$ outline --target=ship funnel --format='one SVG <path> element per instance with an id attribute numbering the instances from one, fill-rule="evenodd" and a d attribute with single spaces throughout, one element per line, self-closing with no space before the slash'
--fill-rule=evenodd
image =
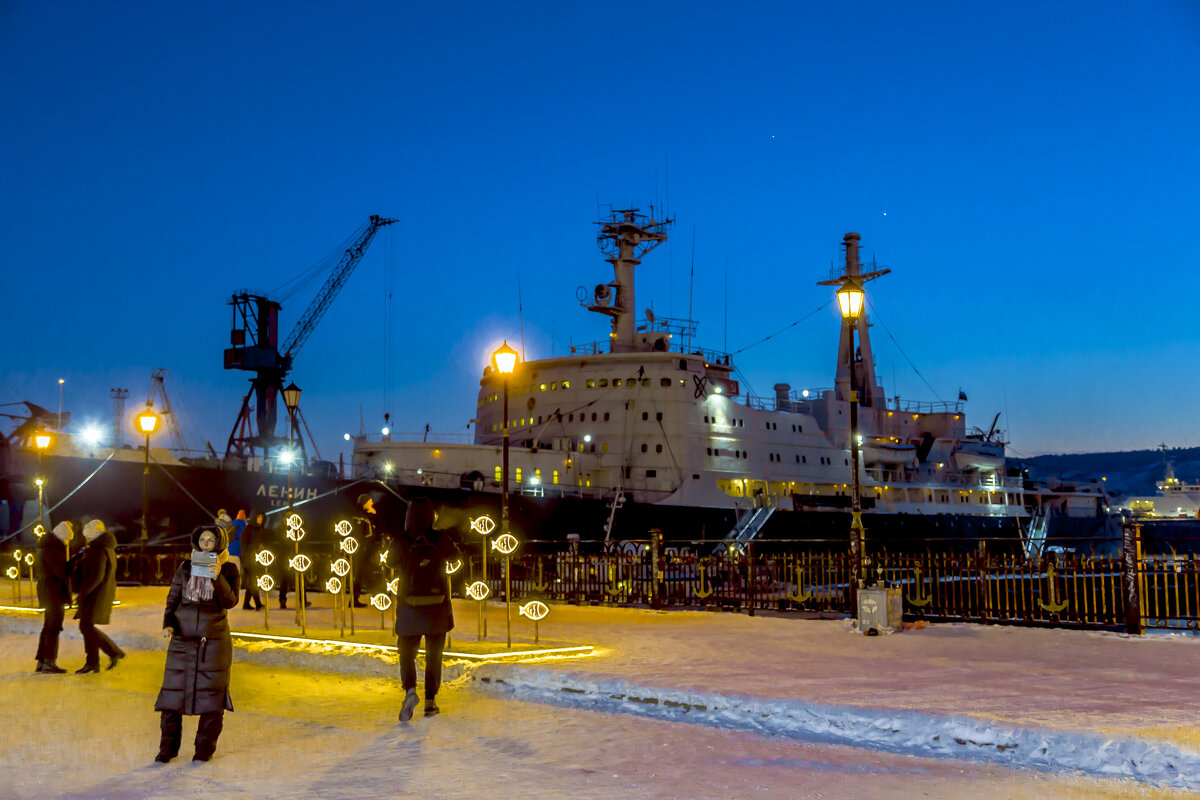
<path id="1" fill-rule="evenodd" d="M 844 246 L 846 250 L 846 262 L 847 274 L 852 275 L 857 275 L 860 273 L 859 248 L 860 234 L 853 232 L 849 232 L 844 235 Z"/>
<path id="2" fill-rule="evenodd" d="M 789 383 L 778 383 L 773 386 L 775 392 L 777 408 L 784 408 L 789 401 L 789 397 L 791 388 Z"/>

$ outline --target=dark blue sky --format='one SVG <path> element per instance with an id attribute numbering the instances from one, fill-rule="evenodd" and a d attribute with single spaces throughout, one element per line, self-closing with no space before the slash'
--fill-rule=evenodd
<path id="1" fill-rule="evenodd" d="M 695 230 L 694 311 L 706 346 L 736 350 L 800 318 L 830 298 L 824 279 L 847 230 L 894 272 L 871 286 L 877 356 L 887 392 L 911 399 L 953 399 L 961 386 L 970 395 L 969 422 L 986 427 L 998 410 L 1017 454 L 1200 444 L 1195 420 L 1200 187 L 1200 5 L 1191 2 L 1001 3 L 570 4 L 41 3 L 0 4 L 0 238 L 4 243 L 5 354 L 0 369 L 0 403 L 26 399 L 55 408 L 58 377 L 66 378 L 65 407 L 80 419 L 109 420 L 111 385 L 143 395 L 154 366 L 172 370 L 170 390 L 196 448 L 207 439 L 223 451 L 247 377 L 220 369 L 229 329 L 228 295 L 244 287 L 270 292 L 333 249 L 374 212 L 401 219 L 379 238 L 297 360 L 294 377 L 323 456 L 336 459 L 344 431 L 377 430 L 390 410 L 397 431 L 466 432 L 484 359 L 501 337 L 519 341 L 518 272 L 527 356 L 541 358 L 607 335 L 606 321 L 579 308 L 574 290 L 612 277 L 593 241 L 598 205 L 666 202 L 678 221 L 671 240 L 639 269 L 638 306 L 686 317 L 692 234 Z M 797 388 L 831 386 L 838 323 L 830 309 L 736 357 L 750 387 L 764 395 L 780 380 Z M 307 306 L 314 288 L 284 306 L 285 334 Z M 394 273 L 394 314 L 383 314 L 386 271 Z M 389 404 L 384 341 L 389 325 L 394 344 Z"/>

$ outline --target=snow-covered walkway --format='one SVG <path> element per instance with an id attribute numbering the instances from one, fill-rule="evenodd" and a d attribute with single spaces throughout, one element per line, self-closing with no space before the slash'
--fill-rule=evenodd
<path id="1" fill-rule="evenodd" d="M 97 676 L 44 676 L 31 673 L 37 618 L 0 613 L 0 700 L 10 721 L 2 733 L 0 779 L 19 796 L 160 797 L 214 793 L 223 797 L 475 796 L 485 790 L 539 797 L 913 796 L 1174 796 L 1168 786 L 1200 788 L 1197 726 L 1200 641 L 1181 636 L 1138 640 L 1116 635 L 952 625 L 869 639 L 849 633 L 844 622 L 721 614 L 554 606 L 540 627 L 543 638 L 595 643 L 599 653 L 591 658 L 453 667 L 440 718 L 398 727 L 394 720 L 399 697 L 392 666 L 374 658 L 314 656 L 268 648 L 240 649 L 234 676 L 235 713 L 228 716 L 217 759 L 209 765 L 150 766 L 158 735 L 152 704 L 161 676 L 163 640 L 158 636 L 163 589 L 122 589 L 110 634 L 132 654 L 117 670 Z M 474 639 L 474 612 L 466 604 L 457 609 L 459 641 Z M 64 667 L 81 662 L 81 646 L 73 626 L 64 637 Z M 235 630 L 261 624 L 261 614 L 233 612 Z M 504 631 L 502 604 L 490 609 L 491 638 Z M 523 618 L 513 627 L 519 637 L 532 632 Z M 272 632 L 291 618 L 276 612 Z"/>

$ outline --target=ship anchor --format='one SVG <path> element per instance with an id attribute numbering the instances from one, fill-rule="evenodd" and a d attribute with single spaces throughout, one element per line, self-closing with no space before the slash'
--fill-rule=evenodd
<path id="1" fill-rule="evenodd" d="M 1041 608 L 1052 613 L 1057 613 L 1068 607 L 1068 602 L 1065 598 L 1061 603 L 1056 603 L 1055 574 L 1054 564 L 1052 561 L 1047 567 L 1048 590 L 1049 594 L 1050 602 L 1046 603 L 1039 599 L 1038 603 Z"/>
<path id="2" fill-rule="evenodd" d="M 624 595 L 628 595 L 631 591 L 631 587 L 616 581 L 615 576 L 615 567 L 610 564 L 609 571 L 610 585 L 605 587 L 605 591 L 610 597 L 619 598 Z"/>
<path id="3" fill-rule="evenodd" d="M 804 591 L 801 577 L 799 573 L 799 569 L 797 569 L 796 580 L 796 589 L 785 596 L 789 599 L 796 603 L 801 604 L 806 602 L 812 598 L 813 594 L 812 590 Z"/>
<path id="4" fill-rule="evenodd" d="M 713 589 L 705 587 L 705 575 L 706 567 L 703 565 L 699 565 L 699 576 L 700 588 L 698 589 L 693 588 L 692 592 L 695 597 L 703 599 L 708 597 L 713 593 Z"/>
<path id="5" fill-rule="evenodd" d="M 932 599 L 932 595 L 928 594 L 924 594 L 924 585 L 921 579 L 922 571 L 918 566 L 915 570 L 915 579 L 914 583 L 919 587 L 916 598 L 910 595 L 906 597 L 909 604 L 918 607 L 923 607 L 928 605 Z"/>
<path id="6" fill-rule="evenodd" d="M 532 584 L 533 589 L 538 592 L 545 592 L 548 586 L 543 579 L 543 562 L 540 558 L 538 561 L 538 581 Z"/>

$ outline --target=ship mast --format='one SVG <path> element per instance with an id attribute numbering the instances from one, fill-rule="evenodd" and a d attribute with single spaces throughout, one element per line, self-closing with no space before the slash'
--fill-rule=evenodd
<path id="1" fill-rule="evenodd" d="M 610 220 L 597 223 L 601 226 L 597 239 L 598 244 L 608 256 L 606 260 L 613 265 L 615 279 L 611 283 L 596 285 L 594 292 L 594 301 L 587 309 L 611 317 L 610 352 L 632 352 L 638 349 L 635 339 L 636 310 L 634 268 L 640 264 L 642 257 L 668 239 L 665 229 L 673 220 L 668 219 L 654 221 L 652 207 L 650 217 L 638 214 L 637 209 L 613 210 Z"/>
<path id="2" fill-rule="evenodd" d="M 857 357 L 854 374 L 860 405 L 867 408 L 876 407 L 877 395 L 877 385 L 874 361 L 869 338 L 866 309 L 856 321 L 859 343 L 858 354 L 850 353 L 850 332 L 843 324 L 840 335 L 835 385 L 836 399 L 848 401 L 850 397 L 850 357 Z M 861 287 L 868 282 L 889 273 L 890 268 L 878 269 L 874 263 L 870 264 L 873 269 L 863 273 L 859 257 L 859 242 L 861 238 L 858 233 L 851 232 L 844 235 L 843 245 L 845 252 L 844 270 L 826 281 L 820 281 L 817 285 L 828 285 L 841 286 L 847 278 L 854 278 Z"/>

